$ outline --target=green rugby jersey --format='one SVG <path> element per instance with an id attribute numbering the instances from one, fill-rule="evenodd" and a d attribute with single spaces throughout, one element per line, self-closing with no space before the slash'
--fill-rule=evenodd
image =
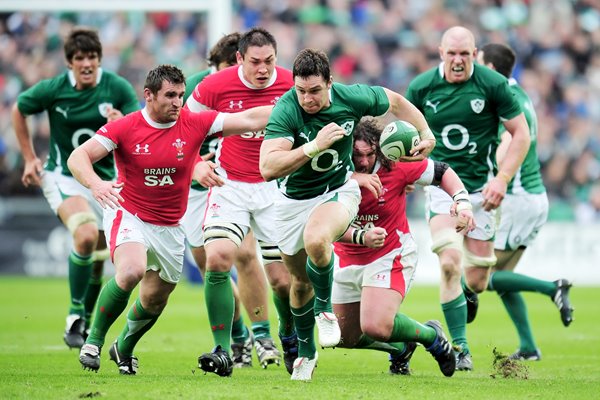
<path id="1" fill-rule="evenodd" d="M 436 145 L 430 156 L 434 160 L 447 162 L 461 178 L 468 192 L 472 193 L 482 190 L 487 181 L 497 173 L 495 154 L 498 143 L 497 139 L 498 133 L 497 127 L 501 120 L 509 120 L 520 114 L 522 110 L 513 95 L 504 76 L 486 67 L 474 63 L 473 75 L 464 83 L 450 83 L 444 80 L 443 64 L 419 75 L 409 84 L 406 96 L 424 115 L 437 140 Z"/>
<path id="2" fill-rule="evenodd" d="M 527 121 L 530 132 L 530 136 L 531 140 L 529 149 L 523 162 L 510 183 L 509 182 L 507 193 L 512 194 L 525 193 L 539 194 L 545 192 L 545 188 L 543 183 L 537 151 L 537 145 L 538 123 L 537 116 L 531 100 L 527 94 L 512 77 L 509 81 L 509 85 L 515 97 L 521 106 Z M 504 126 L 500 123 L 499 130 L 500 136 L 505 130 Z"/>
<path id="3" fill-rule="evenodd" d="M 41 81 L 19 95 L 17 101 L 18 110 L 25 116 L 47 111 L 50 125 L 50 145 L 49 154 L 44 166 L 45 170 L 59 172 L 67 176 L 72 176 L 67 166 L 67 160 L 72 151 L 94 135 L 98 129 L 107 123 L 107 112 L 109 107 L 120 110 L 124 115 L 139 109 L 139 103 L 132 85 L 123 78 L 113 73 L 99 69 L 96 87 L 79 90 L 75 89 L 75 78 L 70 70 L 54 78 Z M 113 180 L 116 174 L 113 156 L 105 158 L 94 164 L 94 170 L 104 180 Z"/>
<path id="4" fill-rule="evenodd" d="M 197 85 L 206 77 L 215 71 L 213 68 L 208 68 L 197 73 L 191 76 L 186 79 L 186 88 L 184 96 L 184 104 L 192 93 Z M 219 140 L 219 138 L 212 135 L 206 138 L 201 147 L 200 152 L 201 155 L 207 154 L 211 152 L 216 152 Z M 191 188 L 195 190 L 204 191 L 209 190 L 195 181 L 192 181 Z"/>
<path id="5" fill-rule="evenodd" d="M 354 169 L 352 161 L 353 141 L 353 130 L 363 116 L 378 116 L 384 114 L 390 107 L 388 99 L 382 87 L 362 85 L 346 85 L 334 82 L 329 93 L 331 105 L 315 114 L 307 114 L 298 103 L 295 87 L 286 92 L 276 104 L 267 124 L 265 140 L 276 138 L 286 138 L 293 143 L 292 150 L 316 138 L 318 132 L 329 123 L 334 122 L 347 131 L 345 137 L 336 142 L 328 149 L 324 150 L 288 176 L 278 179 L 279 188 L 286 196 L 296 199 L 304 199 L 313 198 L 343 185 L 350 177 Z"/>

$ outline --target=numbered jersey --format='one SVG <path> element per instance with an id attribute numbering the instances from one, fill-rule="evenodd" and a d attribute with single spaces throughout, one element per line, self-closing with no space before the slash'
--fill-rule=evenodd
<path id="1" fill-rule="evenodd" d="M 512 77 L 509 81 L 510 87 L 515 97 L 521 106 L 528 124 L 531 139 L 529 149 L 522 164 L 509 184 L 507 191 L 508 194 L 530 193 L 537 194 L 544 193 L 545 189 L 540 170 L 540 165 L 537 153 L 537 142 L 538 122 L 535 110 L 530 98 L 527 94 Z M 500 123 L 500 135 L 505 131 L 504 126 Z"/>
<path id="2" fill-rule="evenodd" d="M 119 172 L 119 182 L 125 183 L 120 193 L 124 199 L 122 207 L 145 222 L 157 225 L 177 225 L 186 210 L 192 173 L 200 147 L 206 136 L 222 130 L 222 118 L 217 118 L 218 113 L 214 111 L 206 111 L 199 113 L 193 113 L 186 109 L 182 109 L 178 121 L 166 124 L 160 124 L 151 120 L 144 109 L 101 127 L 94 138 L 104 145 L 109 151 L 113 150 Z"/>
<path id="3" fill-rule="evenodd" d="M 201 107 L 229 113 L 237 113 L 257 106 L 274 105 L 287 90 L 294 86 L 291 71 L 280 67 L 276 67 L 269 83 L 265 88 L 257 88 L 243 78 L 242 66 L 233 66 L 208 76 L 197 85 L 189 101 L 194 103 L 190 108 L 194 109 Z M 263 130 L 256 132 L 248 132 L 241 135 L 230 136 L 222 139 L 217 152 L 218 172 L 225 175 L 228 179 L 250 183 L 264 182 L 259 170 L 259 162 L 260 148 L 265 134 Z"/>
<path id="4" fill-rule="evenodd" d="M 106 71 L 98 70 L 98 80 L 96 87 L 80 90 L 75 89 L 75 79 L 71 71 L 66 72 L 52 79 L 43 80 L 24 92 L 18 97 L 17 104 L 20 112 L 25 116 L 47 111 L 50 125 L 50 147 L 47 161 L 44 166 L 46 170 L 59 172 L 67 176 L 72 176 L 67 166 L 67 160 L 73 150 L 91 137 L 102 126 L 107 123 L 107 113 L 110 108 L 119 109 L 124 115 L 139 109 L 139 102 L 131 85 L 124 79 L 115 74 Z M 114 179 L 115 175 L 114 159 L 109 156 L 94 165 L 95 172 L 104 180 Z"/>
<path id="5" fill-rule="evenodd" d="M 186 79 L 186 88 L 184 96 L 184 104 L 191 95 L 196 86 L 205 78 L 212 73 L 216 71 L 214 68 L 209 68 L 193 75 Z M 213 135 L 206 138 L 201 147 L 200 151 L 200 155 L 205 155 L 209 153 L 216 153 L 218 145 L 219 139 L 218 135 Z M 201 185 L 196 181 L 192 181 L 191 189 L 201 191 L 207 191 L 208 189 Z"/>
<path id="6" fill-rule="evenodd" d="M 351 226 L 360 229 L 370 229 L 376 227 L 383 227 L 388 234 L 383 247 L 375 249 L 353 244 L 336 242 L 334 246 L 342 268 L 349 265 L 364 265 L 369 264 L 401 246 L 400 235 L 404 233 L 411 233 L 406 215 L 406 198 L 405 187 L 418 181 L 419 184 L 426 185 L 430 184 L 433 176 L 433 162 L 429 160 L 423 160 L 418 162 L 397 162 L 392 164 L 391 170 L 380 168 L 376 169 L 376 173 L 379 177 L 382 184 L 382 192 L 380 198 L 375 198 L 369 190 L 361 188 L 362 198 L 357 215 Z"/>
<path id="7" fill-rule="evenodd" d="M 495 156 L 498 141 L 497 127 L 501 120 L 510 120 L 521 113 L 521 108 L 513 96 L 505 77 L 486 67 L 474 63 L 472 76 L 464 83 L 449 83 L 444 79 L 443 64 L 419 75 L 409 85 L 406 96 L 424 115 L 437 140 L 436 146 L 431 154 L 432 159 L 447 162 L 457 173 L 470 193 L 480 191 L 491 177 L 495 175 L 497 170 Z"/>
<path id="8" fill-rule="evenodd" d="M 298 148 L 316 138 L 318 132 L 325 126 L 332 122 L 336 123 L 346 131 L 345 137 L 337 141 L 328 149 L 322 151 L 308 162 L 288 176 L 278 180 L 280 190 L 287 196 L 294 199 L 307 199 L 326 193 L 343 185 L 355 170 L 351 159 L 353 144 L 353 130 L 363 116 L 378 116 L 384 114 L 391 107 L 383 88 L 364 85 L 348 85 L 333 83 L 329 93 L 331 105 L 315 114 L 307 114 L 298 103 L 296 92 L 293 88 L 285 94 L 274 108 L 266 128 L 266 140 L 276 138 L 285 138 L 293 143 L 292 149 Z"/>

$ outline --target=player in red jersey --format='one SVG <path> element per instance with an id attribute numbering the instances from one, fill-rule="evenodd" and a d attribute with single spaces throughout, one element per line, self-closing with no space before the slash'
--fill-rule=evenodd
<path id="1" fill-rule="evenodd" d="M 279 317 L 279 335 L 283 346 L 286 369 L 291 373 L 294 360 L 297 356 L 297 341 L 289 304 L 290 276 L 283 264 L 277 244 L 273 204 L 278 192 L 276 182 L 265 182 L 259 171 L 259 157 L 264 130 L 246 132 L 239 136 L 226 137 L 221 141 L 216 157 L 218 167 L 215 172 L 224 180 L 224 185 L 210 189 L 204 225 L 205 250 L 207 255 L 205 286 L 205 297 L 216 348 L 200 357 L 201 366 L 205 371 L 214 372 L 219 369 L 220 354 L 230 349 L 231 322 L 233 310 L 230 306 L 232 293 L 229 277 L 235 256 L 245 236 L 251 228 L 259 242 L 267 276 L 273 290 L 273 297 Z M 186 103 L 192 112 L 207 109 L 236 113 L 252 107 L 275 104 L 280 97 L 293 86 L 292 74 L 289 70 L 276 66 L 277 45 L 273 35 L 261 28 L 253 28 L 241 37 L 237 54 L 238 66 L 231 67 L 210 75 L 200 82 Z M 269 323 L 267 289 L 263 271 L 256 262 L 237 266 L 241 295 L 244 288 L 252 287 L 252 296 L 244 299 L 244 306 L 250 308 L 256 353 L 262 366 L 275 362 L 279 363 L 280 355 L 271 336 Z"/>
<path id="2" fill-rule="evenodd" d="M 134 347 L 144 333 L 150 329 L 159 317 L 181 275 L 184 250 L 184 232 L 179 222 L 185 211 L 193 169 L 196 163 L 200 147 L 206 136 L 220 131 L 227 135 L 262 129 L 266 124 L 271 107 L 256 108 L 235 115 L 213 111 L 194 113 L 182 108 L 185 89 L 185 76 L 176 66 L 162 65 L 149 72 L 144 87 L 145 108 L 100 128 L 95 136 L 74 151 L 69 158 L 68 165 L 75 178 L 92 191 L 93 197 L 104 207 L 104 227 L 117 274 L 103 287 L 90 334 L 80 352 L 80 361 L 83 367 L 97 371 L 100 366 L 100 353 L 107 331 L 126 307 L 131 292 L 141 281 L 140 294 L 127 315 L 127 322 L 120 336 L 111 346 L 109 352 L 111 359 L 117 363 L 120 373 L 129 375 L 137 373 L 137 359 L 133 354 Z M 118 182 L 103 181 L 92 169 L 93 164 L 107 155 L 113 150 L 119 174 Z"/>
<path id="3" fill-rule="evenodd" d="M 359 123 L 354 132 L 353 159 L 358 179 L 375 175 L 380 183 L 379 196 L 374 196 L 366 187 L 361 188 L 362 198 L 356 218 L 342 239 L 345 243 L 335 243 L 334 248 L 339 260 L 335 270 L 332 297 L 333 308 L 338 317 L 342 334 L 341 347 L 352 348 L 368 348 L 390 352 L 391 373 L 409 374 L 409 360 L 416 347 L 416 342 L 423 344 L 438 362 L 441 371 L 447 376 L 453 375 L 455 368 L 455 357 L 438 321 L 430 321 L 422 324 L 399 312 L 399 308 L 409 288 L 417 262 L 417 247 L 411 235 L 406 215 L 406 186 L 415 183 L 422 185 L 437 185 L 454 197 L 453 212 L 458 213 L 456 231 L 466 232 L 474 228 L 471 205 L 463 184 L 453 170 L 447 164 L 427 159 L 414 162 L 392 162 L 384 157 L 379 147 L 380 128 L 373 118 L 365 118 Z"/>

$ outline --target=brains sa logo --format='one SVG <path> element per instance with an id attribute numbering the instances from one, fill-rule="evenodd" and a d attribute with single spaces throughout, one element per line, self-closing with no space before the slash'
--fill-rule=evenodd
<path id="1" fill-rule="evenodd" d="M 349 136 L 352 134 L 354 127 L 354 121 L 347 121 L 347 122 L 342 123 L 340 127 L 346 131 L 345 136 Z"/>

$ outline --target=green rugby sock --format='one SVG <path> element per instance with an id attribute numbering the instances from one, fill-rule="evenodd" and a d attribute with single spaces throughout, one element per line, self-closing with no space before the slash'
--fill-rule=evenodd
<path id="1" fill-rule="evenodd" d="M 126 307 L 131 293 L 131 291 L 125 291 L 120 288 L 113 277 L 109 280 L 101 291 L 98 299 L 96 311 L 90 334 L 86 342 L 99 346 L 103 345 L 105 341 L 105 337 L 107 332 L 111 326 L 120 315 Z"/>
<path id="2" fill-rule="evenodd" d="M 401 313 L 397 313 L 394 318 L 394 323 L 391 335 L 389 341 L 392 342 L 400 342 L 398 341 L 406 342 L 413 341 L 421 343 L 426 347 L 429 347 L 434 342 L 437 335 L 436 331 L 431 327 L 424 325 Z"/>
<path id="3" fill-rule="evenodd" d="M 316 352 L 316 348 L 314 338 L 314 333 L 315 319 L 313 310 L 314 306 L 314 296 L 303 306 L 299 308 L 291 307 L 291 311 L 294 317 L 299 346 L 298 351 L 299 357 L 306 357 L 313 358 Z"/>
<path id="4" fill-rule="evenodd" d="M 87 328 L 91 322 L 91 317 L 95 306 L 98 299 L 99 294 L 102 287 L 102 277 L 97 278 L 91 277 L 89 281 L 84 303 L 86 323 Z"/>
<path id="5" fill-rule="evenodd" d="M 279 336 L 291 336 L 294 332 L 294 321 L 289 302 L 289 297 L 282 298 L 273 293 L 273 300 L 278 317 L 279 324 L 278 325 L 278 332 Z"/>
<path id="6" fill-rule="evenodd" d="M 466 318 L 467 314 L 466 303 L 464 293 L 461 292 L 457 298 L 449 302 L 441 304 L 447 325 L 448 330 L 452 338 L 452 343 L 461 346 L 464 353 L 470 353 L 466 337 Z"/>
<path id="7" fill-rule="evenodd" d="M 161 314 L 156 315 L 148 313 L 142 306 L 140 299 L 138 297 L 130 309 L 127 316 L 127 321 L 118 339 L 117 343 L 119 353 L 126 358 L 132 355 L 135 346 L 141 338 L 155 323 Z"/>
<path id="8" fill-rule="evenodd" d="M 322 312 L 332 312 L 331 294 L 333 278 L 333 251 L 332 253 L 328 265 L 324 267 L 317 267 L 312 260 L 307 257 L 306 269 L 308 277 L 312 284 L 315 293 L 314 310 L 314 314 L 315 316 Z"/>
<path id="9" fill-rule="evenodd" d="M 523 291 L 543 293 L 551 297 L 556 293 L 556 284 L 551 281 L 545 281 L 510 271 L 494 271 L 491 276 L 488 285 L 488 289 L 500 292 L 518 292 Z"/>
<path id="10" fill-rule="evenodd" d="M 84 303 L 89 281 L 91 276 L 93 263 L 91 255 L 85 256 L 80 255 L 73 250 L 72 250 L 69 256 L 68 261 L 70 296 L 70 303 L 69 314 L 77 314 L 85 318 L 85 308 Z"/>
<path id="11" fill-rule="evenodd" d="M 231 336 L 234 343 L 242 343 L 247 340 L 249 336 L 249 332 L 246 326 L 244 325 L 243 318 L 240 316 L 238 319 L 233 321 L 232 326 L 232 332 Z"/>
<path id="12" fill-rule="evenodd" d="M 251 326 L 255 340 L 256 339 L 271 338 L 270 329 L 270 322 L 267 320 L 262 320 L 264 321 L 260 321 L 252 322 Z"/>
<path id="13" fill-rule="evenodd" d="M 231 343 L 231 337 L 232 321 L 234 313 L 234 300 L 232 287 L 230 277 L 230 272 L 222 272 L 206 271 L 205 278 L 205 298 L 208 315 L 215 346 L 221 345 L 224 351 L 229 351 Z"/>
<path id="14" fill-rule="evenodd" d="M 404 352 L 406 345 L 404 342 L 384 342 L 376 341 L 370 337 L 363 334 L 359 339 L 359 340 L 353 348 L 358 349 L 367 349 L 386 352 L 394 356 L 402 354 Z"/>
<path id="15" fill-rule="evenodd" d="M 520 351 L 533 352 L 537 349 L 529 321 L 526 304 L 521 294 L 517 292 L 508 292 L 504 293 L 498 293 L 514 325 L 517 330 L 520 342 Z"/>

